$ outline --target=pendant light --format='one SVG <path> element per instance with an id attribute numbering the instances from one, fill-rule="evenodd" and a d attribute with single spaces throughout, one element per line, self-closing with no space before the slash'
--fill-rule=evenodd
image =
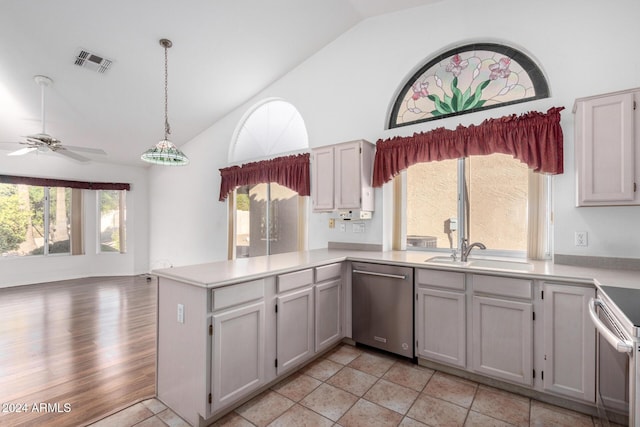
<path id="1" fill-rule="evenodd" d="M 165 96 L 165 126 L 164 139 L 159 142 L 153 147 L 148 150 L 141 155 L 141 160 L 154 164 L 172 166 L 180 166 L 188 164 L 189 160 L 183 152 L 176 147 L 173 143 L 168 140 L 168 136 L 171 132 L 168 120 L 168 54 L 167 56 L 168 48 L 172 47 L 172 42 L 167 39 L 160 39 L 159 44 L 164 47 L 165 55 L 165 82 L 164 86 Z"/>

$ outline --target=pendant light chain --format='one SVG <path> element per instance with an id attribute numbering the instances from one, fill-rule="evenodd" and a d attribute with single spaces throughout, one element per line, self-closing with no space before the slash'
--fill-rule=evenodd
<path id="1" fill-rule="evenodd" d="M 169 123 L 168 118 L 168 51 L 169 43 L 164 43 L 165 57 L 165 81 L 164 85 L 165 97 L 165 134 L 164 139 L 167 140 L 168 136 L 171 132 Z"/>

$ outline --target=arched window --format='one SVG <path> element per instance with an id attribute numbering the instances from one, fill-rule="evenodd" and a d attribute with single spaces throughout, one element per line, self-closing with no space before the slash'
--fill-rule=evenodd
<path id="1" fill-rule="evenodd" d="M 549 97 L 549 88 L 541 70 L 527 55 L 511 47 L 493 43 L 480 43 L 461 46 L 446 52 L 431 59 L 405 83 L 394 103 L 389 120 L 389 128 L 393 128 L 477 111 L 512 104 Z"/>
<path id="2" fill-rule="evenodd" d="M 229 154 L 229 163 L 241 163 L 249 160 L 262 159 L 276 156 L 280 154 L 308 149 L 308 137 L 304 121 L 295 106 L 281 99 L 272 98 L 261 102 L 247 112 L 237 127 Z"/>
<path id="3" fill-rule="evenodd" d="M 229 205 L 230 230 L 229 237 L 229 258 L 248 257 L 287 252 L 306 249 L 306 201 L 293 190 L 275 182 L 261 182 L 256 184 L 237 187 Z M 237 126 L 229 152 L 229 162 L 234 164 L 258 160 L 272 159 L 308 149 L 308 137 L 304 121 L 295 106 L 281 99 L 269 99 L 260 103 L 248 111 Z"/>

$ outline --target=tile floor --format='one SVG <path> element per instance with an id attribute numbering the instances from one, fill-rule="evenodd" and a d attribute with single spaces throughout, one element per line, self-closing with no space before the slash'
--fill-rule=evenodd
<path id="1" fill-rule="evenodd" d="M 599 426 L 590 416 L 571 411 L 426 368 L 375 351 L 343 344 L 293 375 L 272 387 L 215 423 L 214 427 L 301 427 L 305 426 L 354 427 L 398 426 L 402 427 L 441 426 Z M 180 427 L 189 425 L 155 398 L 130 407 L 96 423 L 91 427 L 166 427 Z"/>

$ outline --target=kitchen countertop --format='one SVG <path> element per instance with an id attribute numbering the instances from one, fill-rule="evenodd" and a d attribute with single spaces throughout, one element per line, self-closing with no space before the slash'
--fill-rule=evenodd
<path id="1" fill-rule="evenodd" d="M 383 263 L 442 270 L 489 274 L 503 276 L 560 281 L 635 289 L 640 290 L 640 271 L 592 268 L 555 264 L 551 261 L 528 261 L 532 266 L 531 271 L 521 271 L 480 267 L 469 265 L 441 265 L 424 263 L 428 259 L 434 257 L 446 257 L 447 253 L 439 252 L 413 251 L 388 251 L 384 252 L 326 249 L 313 250 L 239 259 L 232 261 L 222 261 L 155 270 L 151 272 L 158 276 L 206 288 L 213 288 L 270 276 L 347 260 L 354 261 Z"/>

